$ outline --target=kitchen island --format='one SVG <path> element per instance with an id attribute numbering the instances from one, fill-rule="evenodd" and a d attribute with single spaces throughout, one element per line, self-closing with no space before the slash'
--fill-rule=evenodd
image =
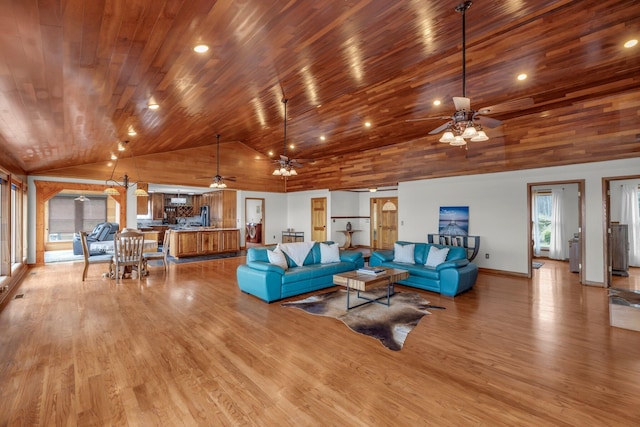
<path id="1" fill-rule="evenodd" d="M 172 230 L 170 238 L 170 255 L 177 258 L 184 257 L 205 255 L 229 252 L 237 252 L 240 250 L 239 243 L 239 229 L 235 228 L 187 227 L 189 228 L 177 229 Z"/>

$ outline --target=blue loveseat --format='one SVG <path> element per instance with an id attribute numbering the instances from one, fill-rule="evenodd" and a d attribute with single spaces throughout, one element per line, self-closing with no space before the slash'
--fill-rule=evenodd
<path id="1" fill-rule="evenodd" d="M 277 265 L 269 263 L 267 250 L 273 250 L 275 246 L 259 248 L 249 248 L 247 252 L 246 263 L 237 267 L 237 279 L 239 288 L 244 292 L 255 296 L 267 302 L 273 301 L 333 286 L 333 275 L 339 273 L 350 271 L 360 268 L 365 264 L 361 252 L 355 251 L 340 251 L 340 262 L 321 264 L 321 252 L 319 243 L 315 242 L 305 259 L 302 266 L 297 266 L 293 260 L 287 256 L 286 258 L 289 268 L 286 270 Z"/>
<path id="2" fill-rule="evenodd" d="M 369 262 L 369 266 L 382 266 L 409 270 L 410 277 L 397 283 L 439 293 L 452 297 L 471 289 L 474 285 L 477 277 L 478 269 L 476 265 L 468 261 L 466 257 L 466 251 L 463 247 L 447 246 L 436 244 L 398 241 L 397 244 L 401 245 L 414 244 L 414 263 L 394 262 L 394 250 L 382 250 L 372 252 Z M 449 247 L 449 251 L 444 262 L 434 267 L 425 266 L 429 251 L 434 247 L 440 249 Z"/>

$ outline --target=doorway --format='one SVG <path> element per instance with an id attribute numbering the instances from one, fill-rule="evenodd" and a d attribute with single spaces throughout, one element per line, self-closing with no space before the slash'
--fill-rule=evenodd
<path id="1" fill-rule="evenodd" d="M 603 221 L 604 246 L 604 267 L 605 287 L 611 287 L 634 290 L 640 290 L 640 267 L 631 265 L 635 263 L 630 261 L 630 246 L 634 241 L 632 237 L 634 226 L 628 220 L 623 218 L 622 208 L 623 186 L 629 184 L 634 185 L 640 194 L 640 175 L 603 178 L 603 208 L 605 213 Z M 640 210 L 640 196 L 637 192 L 638 205 Z M 618 239 L 622 236 L 623 240 Z"/>
<path id="2" fill-rule="evenodd" d="M 265 225 L 265 198 L 245 198 L 245 247 L 262 245 L 264 241 Z"/>
<path id="3" fill-rule="evenodd" d="M 528 256 L 528 278 L 532 277 L 534 257 L 569 260 L 568 270 L 578 274 L 580 284 L 584 283 L 585 257 L 585 244 L 582 232 L 584 224 L 584 179 L 576 181 L 562 181 L 531 183 L 527 184 L 528 232 L 529 239 Z M 539 262 L 535 268 L 540 268 Z"/>
<path id="4" fill-rule="evenodd" d="M 371 250 L 384 249 L 393 249 L 394 245 L 398 238 L 398 226 L 397 222 L 398 214 L 398 197 L 391 197 L 387 198 L 370 198 L 370 213 L 371 221 L 370 236 Z"/>

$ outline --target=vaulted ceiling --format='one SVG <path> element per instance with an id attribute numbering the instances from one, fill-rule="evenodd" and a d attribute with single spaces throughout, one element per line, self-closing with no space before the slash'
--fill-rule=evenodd
<path id="1" fill-rule="evenodd" d="M 221 134 L 220 174 L 238 178 L 229 187 L 249 190 L 294 191 L 317 188 L 344 189 L 393 184 L 400 181 L 586 162 L 640 156 L 640 46 L 624 48 L 626 40 L 640 38 L 640 10 L 636 0 L 475 1 L 466 13 L 466 93 L 474 109 L 489 107 L 488 117 L 503 121 L 500 126 L 485 129 L 491 140 L 455 147 L 438 142 L 440 135 L 427 134 L 455 112 L 452 97 L 462 95 L 462 14 L 453 11 L 460 1 L 390 0 L 8 0 L 0 2 L 0 163 L 20 173 L 106 180 L 111 175 L 110 155 L 121 155 L 114 176 L 125 174 L 153 183 L 207 186 L 216 171 L 215 134 Z M 299 175 L 288 179 L 271 175 L 274 161 L 284 151 L 283 98 L 287 98 L 287 155 L 300 160 Z M 209 52 L 198 54 L 192 49 L 198 43 L 208 44 Z M 117 152 L 118 141 L 130 140 L 125 153 Z M 150 99 L 158 103 L 158 110 L 149 109 Z M 529 75 L 525 81 L 515 79 L 521 72 Z M 130 160 L 133 151 L 138 171 Z"/>

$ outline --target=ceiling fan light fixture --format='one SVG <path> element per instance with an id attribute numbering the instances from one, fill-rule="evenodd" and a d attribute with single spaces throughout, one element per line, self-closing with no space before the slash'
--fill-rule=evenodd
<path id="1" fill-rule="evenodd" d="M 459 135 L 454 137 L 453 141 L 449 142 L 450 145 L 455 146 L 461 146 L 466 145 L 467 142 L 466 142 L 462 136 Z"/>
<path id="2" fill-rule="evenodd" d="M 477 131 L 477 135 L 471 138 L 470 141 L 477 142 L 487 141 L 489 138 L 484 131 L 480 129 L 480 130 Z"/>
<path id="3" fill-rule="evenodd" d="M 279 168 L 278 168 L 273 171 L 272 175 L 276 176 L 280 176 L 282 175 Z"/>
<path id="4" fill-rule="evenodd" d="M 289 172 L 290 176 L 297 176 L 298 174 L 296 170 L 292 168 Z"/>
<path id="5" fill-rule="evenodd" d="M 452 131 L 451 129 L 448 129 L 442 136 L 439 140 L 439 142 L 446 143 L 450 143 L 454 140 L 455 136 Z"/>
<path id="6" fill-rule="evenodd" d="M 475 128 L 471 122 L 468 122 L 464 131 L 462 134 L 463 139 L 464 138 L 472 138 L 476 136 L 477 132 Z"/>

